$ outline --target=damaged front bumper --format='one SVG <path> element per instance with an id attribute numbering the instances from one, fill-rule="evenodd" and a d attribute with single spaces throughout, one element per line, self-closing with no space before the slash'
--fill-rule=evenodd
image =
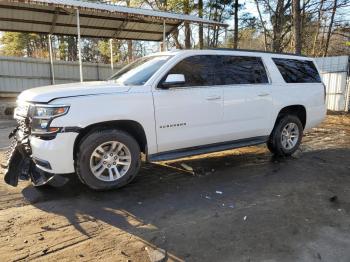
<path id="1" fill-rule="evenodd" d="M 42 170 L 37 167 L 33 160 L 32 156 L 32 152 L 29 141 L 29 135 L 22 131 L 20 127 L 18 126 L 10 133 L 9 137 L 11 141 L 10 148 L 7 153 L 7 159 L 6 163 L 3 167 L 5 168 L 5 172 L 4 179 L 6 183 L 14 187 L 18 185 L 19 179 L 24 180 L 31 180 L 34 186 L 41 186 L 46 184 L 54 178 L 54 174 L 49 173 Z"/>

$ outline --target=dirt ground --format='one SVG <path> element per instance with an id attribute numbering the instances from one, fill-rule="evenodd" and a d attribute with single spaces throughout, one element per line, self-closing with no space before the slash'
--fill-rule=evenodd
<path id="1" fill-rule="evenodd" d="M 89 261 L 99 259 L 105 261 L 153 261 L 165 257 L 164 261 L 350 261 L 350 115 L 330 115 L 324 123 L 306 134 L 301 149 L 292 158 L 274 159 L 264 146 L 252 147 L 158 164 L 145 164 L 133 183 L 120 190 L 100 193 L 94 192 L 81 185 L 74 175 L 64 187 L 58 188 L 35 189 L 27 182 L 21 182 L 17 188 L 13 188 L 0 181 L 0 261 L 42 260 Z M 194 174 L 181 168 L 182 162 L 194 168 Z M 0 128 L 0 132 L 7 132 L 8 128 Z"/>

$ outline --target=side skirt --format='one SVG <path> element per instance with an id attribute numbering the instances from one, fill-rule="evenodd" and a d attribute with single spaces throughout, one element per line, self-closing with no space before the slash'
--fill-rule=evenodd
<path id="1" fill-rule="evenodd" d="M 260 136 L 256 137 L 231 141 L 225 142 L 206 145 L 193 147 L 182 149 L 173 150 L 150 155 L 148 157 L 148 162 L 153 162 L 171 160 L 191 156 L 216 152 L 232 149 L 250 146 L 266 143 L 268 140 L 269 136 Z"/>

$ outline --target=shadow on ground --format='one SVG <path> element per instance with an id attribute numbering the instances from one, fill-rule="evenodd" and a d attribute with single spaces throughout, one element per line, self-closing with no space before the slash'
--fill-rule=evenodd
<path id="1" fill-rule="evenodd" d="M 136 180 L 120 190 L 107 192 L 95 192 L 88 189 L 73 176 L 69 183 L 60 188 L 49 188 L 39 191 L 31 186 L 24 188 L 22 193 L 26 200 L 37 208 L 46 212 L 65 217 L 75 228 L 85 235 L 90 236 L 80 222 L 82 217 L 92 221 L 97 220 L 135 236 L 145 242 L 166 250 L 176 258 L 188 261 L 259 261 L 263 260 L 280 261 L 346 261 L 350 256 L 350 219 L 350 149 L 327 149 L 301 153 L 295 158 L 275 159 L 263 150 L 258 154 L 223 154 L 218 156 L 159 164 L 145 164 Z M 194 168 L 194 175 L 180 166 L 182 162 Z"/>

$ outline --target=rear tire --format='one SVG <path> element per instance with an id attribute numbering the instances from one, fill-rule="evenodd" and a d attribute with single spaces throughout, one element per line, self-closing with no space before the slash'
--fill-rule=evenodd
<path id="1" fill-rule="evenodd" d="M 111 129 L 107 130 L 95 131 L 83 139 L 79 146 L 76 163 L 76 169 L 78 176 L 82 183 L 94 190 L 109 190 L 119 188 L 131 182 L 136 176 L 139 170 L 141 161 L 140 158 L 140 148 L 136 140 L 129 134 L 120 130 Z"/>
<path id="2" fill-rule="evenodd" d="M 299 147 L 302 139 L 303 133 L 303 127 L 301 122 L 297 116 L 291 115 L 286 115 L 278 118 L 274 128 L 267 143 L 268 149 L 274 154 L 278 156 L 289 156 L 293 154 Z"/>

